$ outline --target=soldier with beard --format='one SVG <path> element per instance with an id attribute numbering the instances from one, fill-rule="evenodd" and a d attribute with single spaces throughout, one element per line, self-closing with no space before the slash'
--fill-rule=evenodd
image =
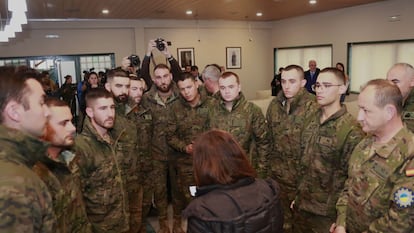
<path id="1" fill-rule="evenodd" d="M 142 210 L 138 209 L 137 211 L 142 211 L 137 213 L 139 219 L 141 219 L 141 232 L 146 233 L 146 218 L 149 213 L 152 204 L 153 188 L 153 164 L 152 160 L 151 144 L 153 129 L 153 122 L 151 110 L 142 106 L 141 101 L 143 93 L 145 89 L 145 81 L 142 79 L 134 76 L 130 78 L 129 98 L 125 114 L 128 119 L 132 122 L 134 122 L 137 128 L 137 135 L 139 139 L 137 142 L 138 167 L 139 195 L 138 203 L 142 203 Z"/>
<path id="2" fill-rule="evenodd" d="M 119 141 L 120 135 L 116 135 L 112 130 L 115 120 L 115 104 L 111 93 L 104 89 L 97 88 L 88 92 L 86 96 L 86 112 L 87 116 L 82 133 L 76 137 L 76 152 L 78 157 L 77 162 L 81 181 L 81 185 L 86 207 L 86 211 L 93 228 L 93 232 L 99 233 L 103 232 L 112 233 L 128 232 L 129 228 L 129 211 L 128 198 L 126 188 L 126 184 L 120 162 L 124 155 L 120 149 Z"/>
<path id="3" fill-rule="evenodd" d="M 42 139 L 51 143 L 47 150 L 48 157 L 44 157 L 33 166 L 33 170 L 44 182 L 48 188 L 51 194 L 58 224 L 57 228 L 59 232 L 66 233 L 87 233 L 92 232 L 91 225 L 87 217 L 81 191 L 78 177 L 70 171 L 68 165 L 74 159 L 74 154 L 69 149 L 74 143 L 74 138 L 76 129 L 72 122 L 72 116 L 70 108 L 65 101 L 54 98 L 47 98 L 45 102 L 49 108 L 51 113 L 46 126 L 46 132 Z"/>
<path id="4" fill-rule="evenodd" d="M 168 123 L 168 117 L 172 105 L 177 99 L 179 94 L 172 80 L 172 75 L 167 65 L 163 64 L 157 64 L 154 69 L 154 76 L 151 78 L 154 84 L 148 92 L 143 96 L 142 103 L 143 107 L 151 109 L 154 126 L 152 141 L 152 148 L 154 171 L 153 183 L 155 184 L 154 191 L 155 203 L 159 213 L 159 218 L 160 228 L 159 233 L 169 233 L 170 231 L 168 226 L 167 211 L 168 202 L 167 195 L 167 176 L 170 180 L 172 190 L 176 188 L 176 182 L 175 178 L 176 172 L 175 162 L 171 156 L 172 150 L 167 143 L 166 136 L 166 127 Z M 173 202 L 174 217 L 176 220 L 174 226 L 174 232 L 179 233 L 183 232 L 179 224 L 181 219 L 181 214 L 174 203 L 175 196 L 172 196 Z"/>
<path id="5" fill-rule="evenodd" d="M 127 183 L 126 189 L 128 193 L 130 217 L 130 233 L 135 233 L 140 231 L 142 219 L 142 201 L 139 194 L 141 190 L 141 186 L 139 181 L 140 159 L 140 155 L 137 146 L 138 141 L 137 132 L 135 121 L 128 119 L 125 115 L 128 99 L 128 94 L 130 87 L 130 81 L 129 74 L 125 71 L 119 68 L 107 71 L 107 83 L 105 84 L 105 88 L 112 93 L 115 103 L 115 110 L 116 118 L 113 130 L 114 134 L 119 135 L 118 142 L 118 149 L 122 152 L 123 156 L 120 160 L 120 165 L 123 172 L 123 175 Z"/>

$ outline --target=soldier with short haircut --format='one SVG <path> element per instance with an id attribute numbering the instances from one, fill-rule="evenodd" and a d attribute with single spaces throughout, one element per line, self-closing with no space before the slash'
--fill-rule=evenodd
<path id="1" fill-rule="evenodd" d="M 347 81 L 343 73 L 335 68 L 325 68 L 319 74 L 313 88 L 315 92 L 319 108 L 315 113 L 311 115 L 302 132 L 301 141 L 301 146 L 303 150 L 299 168 L 296 197 L 292 205 L 294 209 L 294 223 L 293 228 L 294 232 L 317 232 L 324 233 L 329 231 L 330 224 L 336 217 L 335 205 L 347 177 L 347 170 L 349 157 L 353 149 L 362 139 L 363 133 L 353 116 L 347 112 L 345 105 L 340 105 L 340 97 L 347 91 Z"/>
<path id="2" fill-rule="evenodd" d="M 174 150 L 174 154 L 177 158 L 177 168 L 178 192 L 176 200 L 179 204 L 178 208 L 182 210 L 189 204 L 192 199 L 189 190 L 189 186 L 195 186 L 192 165 L 193 142 L 197 136 L 204 132 L 208 129 L 209 110 L 211 109 L 215 102 L 214 98 L 208 96 L 204 89 L 200 88 L 196 79 L 190 72 L 185 72 L 178 78 L 177 86 L 180 92 L 179 100 L 174 102 L 171 107 L 169 123 L 167 129 L 167 142 Z"/>
<path id="3" fill-rule="evenodd" d="M 118 140 L 121 135 L 116 135 L 110 130 L 113 128 L 115 120 L 115 105 L 113 97 L 111 93 L 104 89 L 93 89 L 86 94 L 86 111 L 87 115 L 82 133 L 77 136 L 75 144 L 78 158 L 77 164 L 79 169 L 83 195 L 85 202 L 87 214 L 93 228 L 93 232 L 99 233 L 104 232 L 113 233 L 128 232 L 129 228 L 129 213 L 128 196 L 126 184 L 120 162 L 123 156 Z"/>
<path id="4" fill-rule="evenodd" d="M 37 174 L 46 184 L 52 196 L 53 205 L 57 218 L 58 225 L 57 232 L 78 233 L 91 233 L 92 229 L 86 214 L 85 207 L 80 187 L 79 177 L 75 174 L 73 174 L 69 167 L 75 156 L 70 149 L 73 146 L 76 129 L 72 122 L 72 116 L 70 108 L 66 102 L 56 98 L 48 97 L 45 102 L 49 108 L 51 113 L 46 126 L 46 133 L 42 138 L 50 144 L 47 150 L 48 157 L 44 157 L 33 166 L 33 169 Z M 72 170 L 76 173 L 76 168 Z"/>
<path id="5" fill-rule="evenodd" d="M 391 81 L 397 85 L 401 92 L 403 99 L 403 108 L 402 117 L 403 121 L 407 126 L 408 129 L 414 132 L 414 67 L 407 63 L 396 63 L 391 67 L 387 73 L 387 80 Z"/>
<path id="6" fill-rule="evenodd" d="M 115 135 L 118 135 L 118 150 L 122 153 L 123 157 L 119 157 L 119 162 L 124 178 L 126 181 L 126 189 L 128 193 L 129 202 L 130 224 L 130 228 L 129 233 L 135 233 L 140 232 L 142 220 L 142 198 L 140 198 L 141 187 L 139 175 L 140 171 L 140 154 L 137 147 L 138 141 L 137 131 L 135 121 L 128 119 L 125 115 L 129 99 L 130 80 L 128 72 L 118 68 L 107 71 L 107 81 L 105 84 L 105 89 L 111 92 L 115 101 L 115 122 L 112 131 Z"/>
<path id="7" fill-rule="evenodd" d="M 336 223 L 331 226 L 331 232 L 340 233 L 350 232 L 348 233 L 373 232 L 413 232 L 414 220 L 414 135 L 403 123 L 401 119 L 403 97 L 399 89 L 389 81 L 376 79 L 370 81 L 362 87 L 358 99 L 358 120 L 361 124 L 363 131 L 370 135 L 360 142 L 354 150 L 349 161 L 348 178 L 345 183 L 345 187 L 336 205 L 337 214 Z"/>
<path id="8" fill-rule="evenodd" d="M 142 96 L 145 90 L 145 82 L 142 78 L 132 77 L 130 75 L 130 81 L 129 98 L 125 114 L 129 121 L 134 122 L 136 126 L 138 139 L 137 144 L 137 153 L 138 161 L 137 159 L 138 180 L 139 188 L 137 198 L 138 196 L 138 203 L 141 203 L 141 208 L 137 209 L 137 218 L 142 220 L 139 229 L 142 233 L 146 233 L 146 218 L 149 213 L 152 204 L 152 200 L 154 189 L 153 178 L 155 175 L 153 169 L 153 160 L 151 148 L 151 143 L 153 131 L 153 121 L 151 109 L 144 107 L 141 103 Z"/>
<path id="9" fill-rule="evenodd" d="M 46 185 L 32 170 L 34 164 L 46 156 L 47 145 L 38 139 L 44 133 L 47 120 L 50 112 L 47 106 L 44 102 L 45 94 L 39 81 L 35 79 L 38 73 L 25 73 L 15 73 L 15 67 L 0 67 L 0 148 L 0 232 L 22 232 L 53 233 L 57 231 L 56 218 L 53 207 L 51 196 Z"/>
<path id="10" fill-rule="evenodd" d="M 282 90 L 270 103 L 266 114 L 272 140 L 273 144 L 273 149 L 269 160 L 271 171 L 271 177 L 277 181 L 281 188 L 281 200 L 284 210 L 284 232 L 291 232 L 292 228 L 292 213 L 289 207 L 291 202 L 294 200 L 296 192 L 296 183 L 301 152 L 300 143 L 300 136 L 301 132 L 304 127 L 306 117 L 310 115 L 316 108 L 316 103 L 315 96 L 309 93 L 304 87 L 306 82 L 303 69 L 297 65 L 290 65 L 281 70 L 281 80 Z"/>
<path id="11" fill-rule="evenodd" d="M 151 110 L 154 126 L 152 142 L 152 150 L 154 170 L 154 176 L 152 180 L 155 185 L 154 190 L 154 194 L 155 204 L 159 214 L 159 220 L 160 228 L 158 233 L 168 233 L 170 232 L 168 224 L 167 209 L 168 205 L 167 192 L 167 179 L 170 179 L 171 189 L 176 189 L 176 182 L 175 178 L 176 172 L 175 162 L 172 156 L 172 148 L 168 145 L 166 135 L 166 128 L 168 124 L 168 120 L 171 109 L 171 105 L 178 99 L 179 94 L 173 81 L 172 80 L 172 74 L 168 66 L 164 64 L 157 64 L 154 69 L 154 74 L 152 78 L 153 85 L 149 91 L 144 94 L 142 101 L 143 106 Z M 173 209 L 173 216 L 174 220 L 173 231 L 178 233 L 183 232 L 181 225 L 181 213 L 175 204 L 175 197 L 172 195 Z"/>
<path id="12" fill-rule="evenodd" d="M 218 81 L 221 75 L 221 71 L 219 66 L 215 64 L 210 64 L 212 65 L 207 65 L 202 72 L 202 77 L 204 84 L 204 86 L 209 96 L 213 96 L 214 98 L 219 99 L 220 95 Z"/>
<path id="13" fill-rule="evenodd" d="M 241 90 L 241 86 L 239 76 L 232 72 L 224 72 L 219 79 L 220 99 L 211 112 L 210 121 L 210 127 L 224 130 L 232 134 L 238 141 L 242 147 L 249 155 L 249 159 L 253 166 L 257 171 L 259 177 L 263 178 L 267 176 L 268 168 L 268 160 L 272 147 L 269 134 L 269 130 L 266 123 L 266 120 L 260 108 L 256 105 L 246 100 Z"/>

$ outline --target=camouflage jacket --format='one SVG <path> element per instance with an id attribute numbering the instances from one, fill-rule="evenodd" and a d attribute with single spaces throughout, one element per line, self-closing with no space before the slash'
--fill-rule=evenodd
<path id="1" fill-rule="evenodd" d="M 0 222 L 0 232 L 50 233 L 55 233 L 57 225 L 51 196 L 45 184 L 31 169 L 36 162 L 43 157 L 46 157 L 46 153 L 47 145 L 36 139 L 15 130 L 0 125 Z"/>
<path id="2" fill-rule="evenodd" d="M 306 89 L 302 88 L 291 102 L 289 112 L 287 112 L 286 99 L 284 96 L 283 92 L 279 92 L 278 96 L 271 101 L 268 108 L 266 116 L 273 144 L 273 148 L 271 156 L 269 160 L 272 174 L 272 177 L 276 179 L 280 184 L 289 186 L 295 189 L 296 185 L 296 180 L 298 172 L 297 168 L 300 160 L 301 151 L 300 142 L 300 136 L 305 123 L 305 119 L 317 109 L 315 98 L 315 96 L 309 93 Z"/>
<path id="3" fill-rule="evenodd" d="M 45 156 L 33 166 L 33 170 L 44 182 L 48 188 L 51 194 L 53 202 L 53 206 L 57 217 L 57 222 L 58 224 L 56 232 L 65 233 L 87 233 L 92 232 L 91 226 L 86 214 L 82 194 L 80 190 L 80 183 L 78 177 L 72 174 L 66 164 L 59 161 L 55 161 Z"/>
<path id="4" fill-rule="evenodd" d="M 192 158 L 186 154 L 186 146 L 192 143 L 198 135 L 204 132 L 208 129 L 209 121 L 209 112 L 212 108 L 216 102 L 212 97 L 207 96 L 207 93 L 203 89 L 199 89 L 200 91 L 200 101 L 197 106 L 193 107 L 189 105 L 189 104 L 184 98 L 180 96 L 178 101 L 174 102 L 171 107 L 170 116 L 168 123 L 167 134 L 167 139 L 168 143 L 175 151 L 177 156 L 184 156 L 188 157 L 191 163 Z"/>
<path id="5" fill-rule="evenodd" d="M 164 103 L 159 96 L 155 85 L 147 92 L 143 96 L 142 101 L 142 106 L 147 109 L 150 109 L 152 113 L 153 124 L 152 147 L 153 158 L 157 160 L 163 161 L 167 161 L 172 152 L 172 150 L 167 143 L 166 136 L 166 130 L 171 109 L 171 105 L 178 99 L 179 94 L 175 84 L 171 84 L 173 85 L 173 93 Z"/>
<path id="6" fill-rule="evenodd" d="M 118 139 L 111 135 L 111 143 L 104 141 L 92 125 L 88 117 L 85 120 L 84 128 L 81 134 L 76 137 L 75 148 L 79 170 L 82 191 L 85 202 L 87 215 L 92 225 L 94 232 L 114 232 L 112 233 L 127 232 L 129 229 L 129 222 L 128 199 L 119 157 L 124 156 L 118 150 Z"/>
<path id="7" fill-rule="evenodd" d="M 350 233 L 357 232 L 385 232 L 389 233 L 404 232 L 413 232 L 414 218 L 414 134 L 404 126 L 387 144 L 376 144 L 372 136 L 366 138 L 358 144 L 351 156 L 349 163 L 348 178 L 346 182 L 345 187 L 337 203 L 337 225 L 344 226 Z"/>
<path id="8" fill-rule="evenodd" d="M 268 162 L 267 160 L 270 154 L 272 147 L 268 129 L 265 118 L 260 108 L 256 105 L 247 101 L 242 93 L 240 93 L 238 99 L 235 100 L 231 112 L 226 109 L 224 101 L 220 99 L 211 112 L 210 121 L 210 128 L 216 128 L 224 130 L 232 134 L 238 141 L 244 150 L 251 155 L 249 159 L 258 172 L 259 176 L 264 177 L 267 175 L 268 169 Z M 254 142 L 256 146 L 257 152 L 251 148 Z"/>
<path id="9" fill-rule="evenodd" d="M 122 171 L 123 176 L 127 183 L 126 190 L 135 192 L 138 188 L 139 184 L 140 159 L 137 146 L 139 141 L 137 133 L 136 123 L 125 116 L 127 105 L 122 103 L 116 103 L 116 111 L 115 122 L 112 130 L 111 131 L 112 135 L 117 139 L 117 151 L 123 156 L 118 156 L 119 163 Z"/>
<path id="10" fill-rule="evenodd" d="M 152 159 L 151 143 L 153 131 L 153 122 L 152 113 L 150 109 L 144 108 L 142 105 L 131 107 L 127 107 L 126 112 L 126 116 L 130 121 L 135 123 L 137 131 L 137 146 L 136 150 L 138 155 L 138 168 L 139 178 L 142 182 L 143 179 L 150 178 L 149 175 L 153 168 Z"/>
<path id="11" fill-rule="evenodd" d="M 301 142 L 303 145 L 303 154 L 300 163 L 297 196 L 296 194 L 295 205 L 300 209 L 316 214 L 330 217 L 334 219 L 336 215 L 335 205 L 347 177 L 348 160 L 355 146 L 360 142 L 363 137 L 363 133 L 359 125 L 351 114 L 347 112 L 345 105 L 342 105 L 340 110 L 320 124 L 320 118 L 322 113 L 320 109 L 313 115 L 302 133 Z"/>
<path id="12" fill-rule="evenodd" d="M 414 132 L 414 88 L 410 93 L 406 100 L 405 100 L 403 108 L 402 119 L 407 126 L 407 128 L 413 132 Z"/>

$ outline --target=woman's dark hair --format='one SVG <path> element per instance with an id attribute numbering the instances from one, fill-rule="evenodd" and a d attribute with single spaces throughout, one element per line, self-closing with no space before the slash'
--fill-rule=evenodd
<path id="1" fill-rule="evenodd" d="M 213 129 L 202 134 L 198 137 L 194 143 L 193 166 L 196 184 L 199 186 L 203 186 L 215 184 L 230 184 L 234 183 L 240 179 L 247 177 L 256 177 L 256 172 L 253 168 L 248 160 L 245 152 L 231 134 L 225 131 Z"/>

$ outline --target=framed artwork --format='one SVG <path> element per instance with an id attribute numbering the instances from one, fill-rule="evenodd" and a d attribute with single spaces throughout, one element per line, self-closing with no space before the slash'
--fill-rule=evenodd
<path id="1" fill-rule="evenodd" d="M 226 47 L 226 68 L 229 69 L 241 69 L 241 47 Z"/>
<path id="2" fill-rule="evenodd" d="M 177 48 L 178 60 L 180 66 L 182 70 L 185 70 L 185 67 L 188 66 L 192 66 L 195 64 L 194 49 L 195 48 Z"/>

